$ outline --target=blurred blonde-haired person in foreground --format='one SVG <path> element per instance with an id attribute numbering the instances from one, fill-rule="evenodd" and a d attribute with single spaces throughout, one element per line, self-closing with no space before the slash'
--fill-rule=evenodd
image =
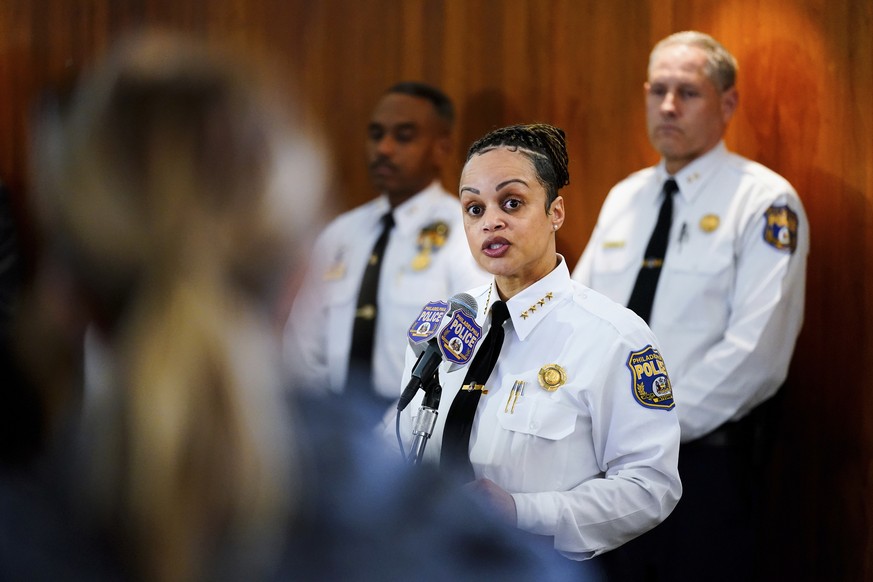
<path id="1" fill-rule="evenodd" d="M 49 103 L 40 110 L 34 138 L 35 211 L 45 239 L 44 275 L 36 283 L 43 300 L 62 304 L 89 328 L 85 336 L 85 390 L 77 436 L 76 481 L 100 527 L 118 533 L 119 556 L 147 578 L 170 580 L 231 576 L 268 560 L 279 548 L 283 519 L 293 498 L 291 439 L 270 310 L 295 259 L 294 249 L 312 216 L 307 196 L 322 189 L 322 156 L 303 131 L 286 131 L 294 120 L 251 69 L 193 41 L 156 32 L 128 39 L 84 77 L 65 103 Z M 47 368 L 41 338 L 31 337 L 23 349 Z M 56 382 L 42 382 L 44 390 L 63 390 Z M 71 337 L 82 331 L 65 329 Z"/>
<path id="2" fill-rule="evenodd" d="M 44 103 L 37 120 L 34 143 L 34 207 L 44 240 L 42 262 L 20 315 L 20 360 L 44 398 L 49 433 L 43 453 L 25 469 L 0 466 L 0 579 L 142 579 L 146 580 L 403 579 L 562 579 L 564 571 L 545 554 L 524 545 L 488 511 L 438 485 L 437 476 L 379 456 L 380 446 L 339 407 L 298 397 L 283 377 L 275 312 L 287 282 L 295 277 L 324 188 L 324 157 L 298 110 L 288 113 L 255 70 L 193 40 L 151 32 L 125 40 L 84 77 L 63 103 Z"/>

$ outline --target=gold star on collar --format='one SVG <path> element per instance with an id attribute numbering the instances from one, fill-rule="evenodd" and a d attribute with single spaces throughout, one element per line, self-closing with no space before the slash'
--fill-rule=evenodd
<path id="1" fill-rule="evenodd" d="M 532 305 L 526 310 L 521 312 L 520 316 L 524 319 L 527 319 L 530 314 L 536 312 L 538 306 L 542 307 L 545 303 L 553 298 L 553 292 L 549 292 L 541 298 Z"/>

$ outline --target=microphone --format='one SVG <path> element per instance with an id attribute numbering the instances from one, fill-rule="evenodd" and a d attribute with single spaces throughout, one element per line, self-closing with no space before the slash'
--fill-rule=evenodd
<path id="1" fill-rule="evenodd" d="M 478 304 L 475 298 L 466 293 L 459 293 L 452 296 L 449 300 L 450 310 L 453 312 L 459 309 L 468 315 L 475 318 L 478 313 Z"/>
<path id="2" fill-rule="evenodd" d="M 397 410 L 401 411 L 406 408 L 422 383 L 433 376 L 442 360 L 444 355 L 455 364 L 463 365 L 468 362 L 482 330 L 475 321 L 478 310 L 477 300 L 467 293 L 460 293 L 451 297 L 447 303 L 440 301 L 428 303 L 411 326 L 407 335 L 414 352 L 418 354 L 418 359 L 413 369 L 410 380 L 403 391 L 397 404 Z M 468 332 L 465 337 L 458 334 L 464 331 Z M 440 325 L 434 325 L 438 318 Z M 469 337 L 475 338 L 471 344 Z M 471 326 L 474 333 L 469 333 Z"/>

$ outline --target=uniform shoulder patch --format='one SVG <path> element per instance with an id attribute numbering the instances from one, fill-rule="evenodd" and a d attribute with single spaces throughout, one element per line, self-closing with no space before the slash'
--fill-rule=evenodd
<path id="1" fill-rule="evenodd" d="M 763 235 L 764 241 L 776 249 L 782 251 L 794 252 L 797 245 L 798 215 L 786 205 L 779 206 L 775 205 L 771 205 L 764 213 L 765 219 L 765 225 Z"/>
<path id="2" fill-rule="evenodd" d="M 631 352 L 628 357 L 627 366 L 631 373 L 631 381 L 632 393 L 639 404 L 647 408 L 671 410 L 675 405 L 672 392 L 672 387 L 661 354 L 649 344 L 643 349 Z"/>

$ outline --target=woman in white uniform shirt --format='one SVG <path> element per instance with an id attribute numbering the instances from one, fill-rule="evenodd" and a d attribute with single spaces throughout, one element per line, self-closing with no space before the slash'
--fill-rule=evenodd
<path id="1" fill-rule="evenodd" d="M 556 232 L 564 222 L 565 208 L 557 190 L 569 182 L 564 131 L 547 125 L 526 125 L 497 129 L 471 145 L 460 181 L 460 195 L 468 244 L 479 265 L 495 276 L 489 285 L 469 291 L 479 306 L 477 321 L 483 328 L 483 336 L 489 332 L 495 303 L 504 301 L 510 317 L 503 325 L 505 336 L 494 371 L 470 391 L 469 366 L 451 372 L 445 362 L 439 368 L 442 390 L 438 420 L 423 458 L 437 462 L 453 433 L 452 401 L 480 392 L 470 431 L 468 452 L 474 479 L 466 488 L 490 501 L 506 518 L 523 530 L 554 538 L 554 547 L 569 558 L 583 560 L 609 550 L 650 529 L 667 517 L 679 499 L 681 486 L 677 471 L 679 430 L 668 379 L 655 339 L 643 321 L 630 311 L 571 279 L 564 258 L 556 252 Z M 401 414 L 400 435 L 408 449 L 412 440 L 412 421 L 420 406 L 415 402 Z M 416 356 L 409 350 L 405 378 L 409 377 Z"/>

